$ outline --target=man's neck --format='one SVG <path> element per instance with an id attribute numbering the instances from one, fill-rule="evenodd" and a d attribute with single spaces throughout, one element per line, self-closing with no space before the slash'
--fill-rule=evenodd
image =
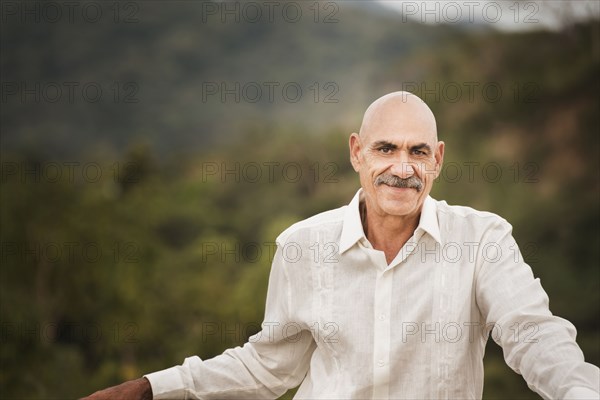
<path id="1" fill-rule="evenodd" d="M 360 207 L 361 220 L 365 234 L 374 249 L 385 252 L 386 262 L 390 264 L 404 245 L 413 234 L 419 223 L 420 214 L 407 216 L 393 216 L 387 215 L 385 216 L 379 215 L 375 212 L 368 212 L 367 207 L 365 202 L 361 202 Z"/>

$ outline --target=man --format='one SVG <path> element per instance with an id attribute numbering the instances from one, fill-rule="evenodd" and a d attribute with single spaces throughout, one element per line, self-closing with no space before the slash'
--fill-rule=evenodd
<path id="1" fill-rule="evenodd" d="M 301 383 L 295 398 L 305 399 L 474 399 L 483 396 L 483 352 L 489 335 L 502 346 L 507 364 L 527 380 L 529 387 L 545 398 L 598 399 L 600 390 L 600 369 L 585 362 L 575 339 L 575 328 L 567 321 L 552 315 L 548 308 L 548 297 L 523 260 L 511 234 L 511 226 L 499 216 L 433 200 L 429 195 L 435 178 L 439 175 L 444 155 L 444 143 L 437 139 L 436 121 L 430 109 L 417 97 L 407 92 L 393 92 L 375 101 L 366 111 L 359 134 L 350 135 L 350 154 L 353 167 L 359 174 L 362 187 L 348 206 L 326 212 L 291 226 L 277 238 L 278 246 L 271 271 L 263 330 L 243 345 L 207 361 L 191 356 L 183 364 L 95 394 L 88 399 L 253 398 L 275 398 Z"/>

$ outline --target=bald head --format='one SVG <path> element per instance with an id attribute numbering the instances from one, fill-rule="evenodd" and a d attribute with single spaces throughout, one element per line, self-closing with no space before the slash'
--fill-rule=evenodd
<path id="1" fill-rule="evenodd" d="M 424 135 L 423 139 L 429 142 L 437 142 L 437 130 L 435 118 L 429 107 L 418 97 L 410 92 L 399 91 L 390 93 L 381 97 L 376 100 L 369 106 L 364 115 L 359 134 L 364 138 L 375 132 L 379 132 L 399 129 L 404 130 L 412 130 L 416 132 L 420 132 Z"/>

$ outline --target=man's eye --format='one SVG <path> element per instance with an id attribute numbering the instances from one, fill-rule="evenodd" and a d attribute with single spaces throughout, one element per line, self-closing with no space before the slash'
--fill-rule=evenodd
<path id="1" fill-rule="evenodd" d="M 380 152 L 384 154 L 388 154 L 392 152 L 392 148 L 388 147 L 383 147 L 379 149 Z"/>
<path id="2" fill-rule="evenodd" d="M 426 152 L 419 150 L 413 150 L 413 154 L 417 155 L 418 156 L 422 156 L 427 154 Z"/>

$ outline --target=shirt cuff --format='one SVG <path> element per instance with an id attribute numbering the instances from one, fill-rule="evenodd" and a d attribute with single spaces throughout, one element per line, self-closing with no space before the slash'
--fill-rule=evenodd
<path id="1" fill-rule="evenodd" d="M 186 399 L 186 388 L 178 366 L 145 375 L 143 376 L 148 379 L 152 388 L 153 398 L 155 400 L 178 399 Z"/>
<path id="2" fill-rule="evenodd" d="M 564 399 L 567 400 L 596 400 L 600 399 L 600 394 L 594 390 L 584 387 L 573 387 L 565 394 Z"/>

